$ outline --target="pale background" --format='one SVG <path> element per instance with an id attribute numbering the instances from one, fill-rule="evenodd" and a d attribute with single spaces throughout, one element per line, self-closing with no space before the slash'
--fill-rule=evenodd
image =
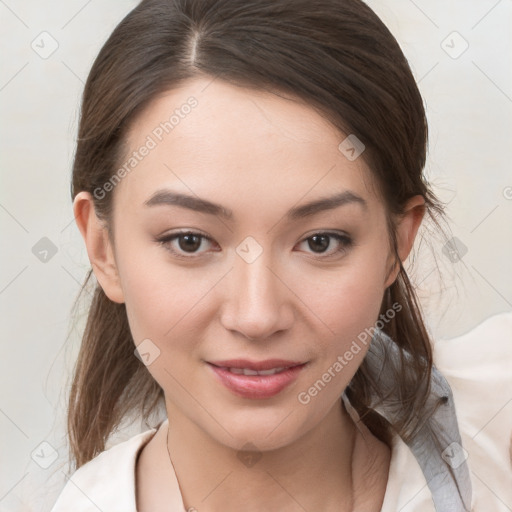
<path id="1" fill-rule="evenodd" d="M 31 500 L 27 488 L 58 474 L 59 465 L 65 461 L 64 414 L 66 388 L 78 345 L 80 325 L 73 330 L 69 312 L 88 267 L 87 255 L 72 216 L 69 183 L 80 96 L 91 62 L 114 27 L 137 2 L 114 0 L 71 0 L 66 1 L 0 0 L 1 36 L 4 57 L 0 75 L 2 181 L 0 200 L 0 218 L 2 233 L 2 263 L 0 273 L 0 310 L 2 317 L 2 356 L 0 360 L 0 429 L 1 435 L 0 510 L 37 510 L 21 506 Z M 391 0 L 384 2 L 369 2 L 396 36 L 410 62 L 425 100 L 430 126 L 430 150 L 426 171 L 441 198 L 449 203 L 452 233 L 459 241 L 459 257 L 449 258 L 443 251 L 443 243 L 435 240 L 431 249 L 420 248 L 422 266 L 413 271 L 431 331 L 436 340 L 462 335 L 490 316 L 512 310 L 512 277 L 511 273 L 512 233 L 512 0 Z M 34 462 L 42 449 L 48 455 L 45 469 Z M 50 486 L 46 485 L 47 504 L 36 509 L 46 511 L 54 498 Z M 59 460 L 52 463 L 52 448 L 40 443 L 47 442 L 58 451 Z M 440 265 L 442 282 L 433 262 L 434 257 Z M 52 55 L 39 55 L 57 45 Z M 44 262 L 40 250 L 49 251 Z"/>

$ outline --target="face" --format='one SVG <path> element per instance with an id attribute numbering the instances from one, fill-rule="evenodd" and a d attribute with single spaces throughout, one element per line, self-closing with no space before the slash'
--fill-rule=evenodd
<path id="1" fill-rule="evenodd" d="M 117 296 L 125 303 L 135 345 L 144 344 L 149 371 L 164 390 L 169 419 L 195 425 L 221 443 L 237 449 L 249 440 L 262 450 L 287 445 L 321 423 L 333 409 L 363 359 L 369 345 L 360 344 L 350 360 L 343 357 L 364 330 L 373 326 L 378 318 L 384 290 L 393 281 L 384 203 L 376 196 L 371 174 L 361 157 L 351 161 L 337 148 L 346 137 L 308 106 L 267 93 L 238 88 L 220 80 L 194 79 L 154 100 L 130 128 L 126 160 L 118 167 L 136 158 L 114 190 L 113 230 L 115 267 L 119 279 Z M 314 392 L 307 391 L 330 369 L 331 378 Z M 172 128 L 164 123 L 176 109 Z"/>

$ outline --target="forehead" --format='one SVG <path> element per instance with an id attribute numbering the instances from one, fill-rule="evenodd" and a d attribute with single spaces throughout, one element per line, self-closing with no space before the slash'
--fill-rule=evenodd
<path id="1" fill-rule="evenodd" d="M 236 209 L 238 205 L 272 203 L 292 205 L 302 198 L 309 199 L 349 190 L 365 197 L 369 201 L 380 202 L 374 191 L 373 178 L 363 159 L 349 160 L 338 147 L 347 137 L 310 106 L 295 100 L 269 93 L 235 86 L 219 79 L 196 78 L 155 98 L 133 122 L 128 133 L 124 161 L 118 164 L 127 168 L 126 176 L 116 188 L 115 193 L 127 200 L 141 204 L 156 190 L 165 187 L 209 198 Z"/>

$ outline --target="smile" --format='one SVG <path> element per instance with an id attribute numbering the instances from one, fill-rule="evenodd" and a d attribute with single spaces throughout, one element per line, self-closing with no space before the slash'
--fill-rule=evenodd
<path id="1" fill-rule="evenodd" d="M 250 376 L 259 375 L 272 375 L 281 372 L 287 368 L 281 366 L 280 368 L 276 368 L 265 370 L 258 371 L 247 368 L 223 368 L 235 374 Z"/>
<path id="2" fill-rule="evenodd" d="M 307 363 L 278 360 L 270 360 L 259 362 L 252 362 L 244 360 L 232 360 L 230 361 L 219 361 L 207 364 L 219 382 L 236 395 L 248 399 L 267 399 L 277 395 L 295 381 Z"/>

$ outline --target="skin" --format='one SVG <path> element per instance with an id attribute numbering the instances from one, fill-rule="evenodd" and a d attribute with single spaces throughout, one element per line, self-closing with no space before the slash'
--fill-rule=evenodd
<path id="1" fill-rule="evenodd" d="M 395 281 L 399 268 L 391 252 L 386 227 L 386 208 L 363 157 L 350 162 L 337 147 L 346 137 L 308 105 L 267 93 L 241 88 L 202 76 L 156 98 L 133 122 L 127 140 L 128 153 L 140 147 L 153 130 L 192 95 L 198 100 L 198 105 L 114 188 L 113 241 L 96 215 L 91 196 L 83 191 L 75 197 L 74 212 L 98 282 L 111 300 L 125 304 L 135 345 L 148 338 L 161 352 L 147 368 L 164 390 L 169 425 L 168 446 L 186 507 L 202 511 L 321 510 L 380 510 L 387 480 L 390 450 L 360 423 L 354 424 L 339 398 L 365 356 L 367 345 L 307 405 L 297 401 L 298 394 L 309 389 L 363 331 L 376 323 L 385 289 Z M 238 397 L 220 383 L 205 362 L 233 358 L 260 360 L 280 358 L 308 363 L 295 382 L 273 398 L 258 400 Z M 137 463 L 137 509 L 156 512 L 165 509 L 166 486 L 172 470 L 166 448 L 167 429 L 162 429 L 143 449 Z M 155 192 L 165 188 L 206 199 L 233 210 L 231 221 L 177 206 L 144 204 Z M 424 214 L 424 198 L 415 195 L 407 204 L 404 215 L 396 219 L 399 258 L 406 260 Z M 288 220 L 285 215 L 290 208 L 349 189 L 366 201 L 366 208 L 355 202 L 297 220 Z M 186 252 L 178 239 L 162 245 L 160 236 L 187 229 L 207 235 L 195 253 Z M 263 250 L 259 257 L 248 264 L 235 250 L 250 235 Z M 324 250 L 309 237 L 326 231 L 348 235 L 354 243 L 346 246 L 332 237 Z M 245 467 L 236 455 L 248 441 L 263 455 L 253 467 Z"/>

